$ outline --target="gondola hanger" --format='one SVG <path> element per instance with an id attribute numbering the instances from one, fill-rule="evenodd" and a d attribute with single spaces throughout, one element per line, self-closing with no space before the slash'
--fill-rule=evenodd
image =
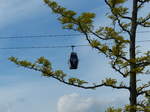
<path id="1" fill-rule="evenodd" d="M 72 48 L 72 52 L 74 52 L 74 50 L 75 46 L 73 45 L 70 47 Z"/>
<path id="2" fill-rule="evenodd" d="M 69 61 L 70 69 L 77 69 L 78 67 L 79 60 L 76 52 L 74 52 L 74 50 L 75 46 L 71 46 L 72 50 L 72 52 L 71 52 Z"/>

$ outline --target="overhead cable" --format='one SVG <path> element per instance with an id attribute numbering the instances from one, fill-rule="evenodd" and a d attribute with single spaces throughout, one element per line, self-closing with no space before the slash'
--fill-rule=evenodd
<path id="1" fill-rule="evenodd" d="M 75 47 L 82 47 L 91 46 L 89 45 L 68 45 L 64 46 L 38 46 L 24 47 L 0 47 L 0 49 L 5 50 L 12 50 L 15 49 L 13 50 L 18 49 L 40 49 L 53 48 L 66 48 L 74 46 Z"/>
<path id="2" fill-rule="evenodd" d="M 50 34 L 36 35 L 25 35 L 11 36 L 0 36 L 0 39 L 19 39 L 32 38 L 30 39 L 35 38 L 55 38 L 58 37 L 56 38 L 70 37 L 77 37 L 85 35 L 83 34 L 79 33 L 81 34 L 77 33 L 79 34 L 75 33 L 77 34 Z M 150 31 L 139 31 L 136 33 L 150 33 Z M 92 35 L 94 34 L 89 34 Z M 123 33 L 125 33 L 124 31 Z"/>
<path id="3" fill-rule="evenodd" d="M 0 36 L 0 39 L 18 39 L 31 38 L 49 38 L 62 37 L 71 37 L 74 36 L 72 37 L 81 36 L 84 34 L 68 34 L 64 35 L 66 34 L 62 35 L 64 34 L 60 35 L 55 35 L 57 34 L 52 35 L 46 34 L 48 35 L 22 35 L 18 36 L 20 35 L 16 36 Z"/>
<path id="4" fill-rule="evenodd" d="M 63 45 L 61 46 L 34 46 L 20 47 L 0 47 L 1 50 L 13 50 L 17 49 L 15 50 L 20 49 L 42 49 L 55 48 L 66 48 L 74 46 L 75 47 L 86 47 L 91 45 Z M 150 40 L 144 40 L 142 41 L 136 41 L 139 42 L 150 42 Z"/>

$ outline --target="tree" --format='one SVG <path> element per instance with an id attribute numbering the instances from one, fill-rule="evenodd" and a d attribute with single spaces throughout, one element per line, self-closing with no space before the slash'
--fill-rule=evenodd
<path id="1" fill-rule="evenodd" d="M 139 15 L 140 10 L 147 4 L 149 4 L 150 0 L 104 0 L 110 11 L 107 15 L 108 18 L 112 20 L 111 26 L 95 28 L 93 22 L 94 22 L 95 14 L 93 13 L 85 12 L 80 15 L 73 11 L 60 6 L 57 2 L 49 0 L 44 0 L 45 3 L 51 8 L 52 12 L 59 15 L 58 19 L 62 24 L 64 29 L 76 31 L 84 34 L 91 47 L 95 48 L 99 52 L 105 55 L 110 61 L 111 67 L 119 74 L 124 78 L 128 78 L 128 76 L 130 80 L 128 85 L 123 82 L 118 82 L 117 79 L 107 78 L 99 84 L 89 85 L 89 82 L 76 78 L 67 78 L 67 74 L 60 70 L 53 71 L 50 61 L 41 56 L 35 63 L 24 60 L 19 60 L 13 56 L 8 59 L 16 64 L 37 71 L 42 72 L 44 76 L 53 78 L 59 81 L 68 85 L 75 86 L 80 88 L 89 89 L 93 89 L 104 86 L 110 87 L 118 89 L 124 89 L 130 92 L 130 96 L 129 100 L 131 105 L 126 106 L 126 111 L 135 112 L 142 109 L 140 102 L 138 101 L 138 97 L 142 95 L 150 96 L 150 91 L 148 87 L 150 87 L 150 81 L 146 83 L 139 83 L 143 81 L 137 80 L 137 76 L 140 75 L 150 74 L 150 72 L 147 67 L 150 66 L 150 51 L 148 51 L 139 55 L 136 51 L 137 49 L 136 43 L 137 31 L 138 26 L 142 28 L 145 27 L 150 27 L 150 13 L 143 17 Z M 132 3 L 132 8 L 130 9 L 123 4 L 128 3 L 127 2 Z M 112 42 L 114 45 L 109 45 L 105 43 L 107 41 Z M 123 33 L 127 33 L 128 36 L 124 36 Z M 93 38 L 91 38 L 91 34 Z M 108 110 L 111 111 L 111 109 Z M 120 110 L 115 111 L 121 111 Z"/>

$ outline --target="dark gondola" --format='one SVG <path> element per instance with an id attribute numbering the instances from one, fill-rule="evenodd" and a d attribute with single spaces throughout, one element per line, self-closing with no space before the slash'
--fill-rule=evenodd
<path id="1" fill-rule="evenodd" d="M 72 51 L 70 55 L 69 63 L 70 69 L 77 69 L 78 67 L 79 60 L 76 52 L 74 52 L 74 47 L 76 46 L 70 46 L 72 47 Z"/>
<path id="2" fill-rule="evenodd" d="M 78 64 L 79 62 L 78 57 L 76 52 L 71 52 L 70 58 L 69 63 L 70 61 L 70 69 L 77 69 L 78 68 Z"/>

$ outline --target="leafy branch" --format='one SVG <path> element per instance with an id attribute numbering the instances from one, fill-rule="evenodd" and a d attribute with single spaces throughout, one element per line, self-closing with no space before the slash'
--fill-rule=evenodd
<path id="1" fill-rule="evenodd" d="M 14 57 L 10 57 L 9 60 L 18 65 L 27 68 L 37 71 L 42 72 L 43 77 L 44 76 L 53 78 L 65 84 L 81 88 L 88 89 L 93 89 L 104 86 L 109 87 L 115 88 L 118 89 L 129 89 L 129 87 L 124 86 L 126 85 L 121 85 L 117 86 L 116 83 L 118 82 L 114 79 L 108 78 L 105 80 L 103 80 L 101 84 L 94 84 L 91 86 L 85 86 L 83 85 L 88 83 L 89 82 L 82 80 L 81 80 L 77 78 L 71 78 L 65 79 L 67 75 L 63 71 L 59 70 L 53 71 L 51 65 L 51 64 L 48 60 L 43 57 L 41 57 L 34 62 L 36 63 L 32 63 L 25 60 L 21 61 Z"/>

